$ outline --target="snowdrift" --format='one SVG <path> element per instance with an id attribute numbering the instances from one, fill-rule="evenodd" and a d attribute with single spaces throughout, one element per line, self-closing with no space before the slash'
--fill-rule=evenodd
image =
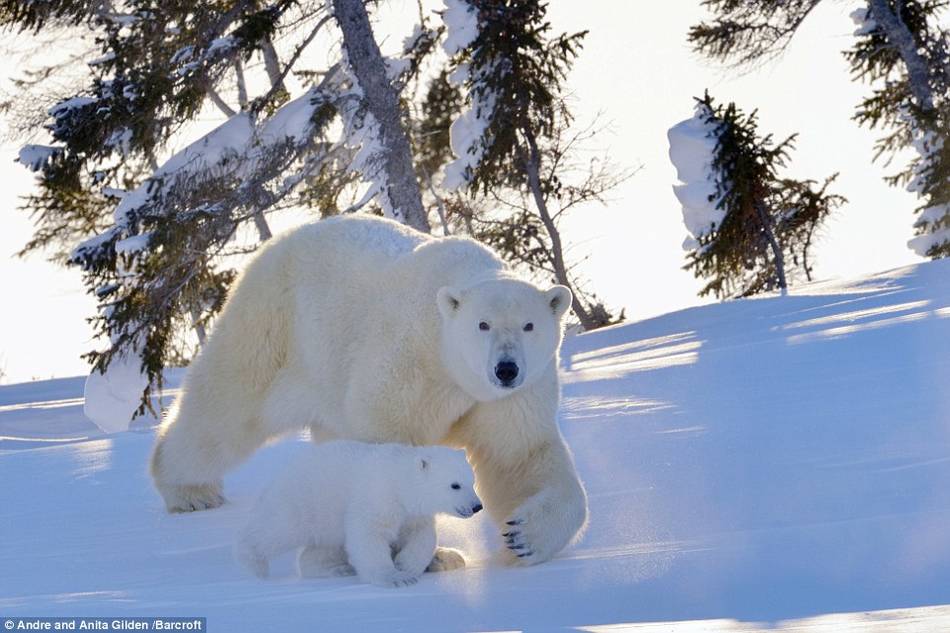
<path id="1" fill-rule="evenodd" d="M 498 540 L 487 519 L 443 521 L 444 543 L 465 548 L 473 562 L 467 571 L 426 575 L 416 587 L 384 591 L 350 579 L 302 580 L 295 577 L 291 557 L 276 560 L 268 582 L 246 576 L 230 556 L 232 535 L 264 481 L 301 447 L 299 438 L 272 444 L 226 480 L 230 503 L 217 511 L 168 516 L 148 482 L 145 463 L 153 432 L 144 423 L 126 433 L 103 435 L 82 417 L 81 378 L 0 387 L 0 616 L 206 616 L 210 631 L 415 631 L 822 630 L 950 630 L 950 260 L 900 269 L 850 283 L 817 283 L 784 297 L 753 299 L 701 307 L 571 338 L 563 350 L 564 402 L 560 421 L 590 495 L 591 523 L 584 539 L 550 563 L 527 569 L 495 568 L 489 561 Z"/>

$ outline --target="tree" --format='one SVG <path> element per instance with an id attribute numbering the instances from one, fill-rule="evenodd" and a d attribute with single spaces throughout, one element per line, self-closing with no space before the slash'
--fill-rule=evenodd
<path id="1" fill-rule="evenodd" d="M 537 278 L 561 283 L 566 278 L 575 296 L 575 315 L 584 329 L 593 329 L 622 321 L 625 314 L 614 315 L 597 296 L 587 290 L 576 270 L 578 262 L 570 263 L 562 242 L 552 240 L 551 235 L 560 236 L 562 220 L 575 208 L 591 202 L 605 203 L 608 193 L 632 175 L 633 171 L 616 167 L 606 155 L 591 155 L 590 143 L 602 130 L 597 121 L 580 129 L 570 128 L 562 119 L 540 152 L 544 157 L 540 168 L 541 207 L 530 188 L 499 188 L 484 195 L 453 196 L 447 206 L 450 218 L 455 218 L 460 225 L 458 230 L 467 232 Z M 548 216 L 554 232 L 545 225 L 545 212 Z M 558 264 L 564 266 L 563 274 L 559 272 Z"/>
<path id="2" fill-rule="evenodd" d="M 583 132 L 571 139 L 573 117 L 565 99 L 564 82 L 587 32 L 550 36 L 551 25 L 546 20 L 546 4 L 522 0 L 447 0 L 446 22 L 449 29 L 445 49 L 452 56 L 453 68 L 450 78 L 463 86 L 468 107 L 451 126 L 451 146 L 456 158 L 445 166 L 443 186 L 450 190 L 466 189 L 473 197 L 488 197 L 506 211 L 493 215 L 469 213 L 469 230 L 533 272 L 547 272 L 556 282 L 573 289 L 572 311 L 585 329 L 594 329 L 614 320 L 602 305 L 585 302 L 563 253 L 565 249 L 558 222 L 562 213 L 583 202 L 597 199 L 629 175 L 595 167 L 581 184 L 566 185 L 560 169 Z"/>
<path id="3" fill-rule="evenodd" d="M 543 166 L 554 120 L 550 110 L 582 35 L 551 37 L 540 1 L 448 0 L 442 16 L 446 26 L 432 25 L 420 6 L 419 26 L 405 41 L 400 58 L 383 57 L 372 33 L 368 12 L 374 6 L 357 0 L 229 0 L 218 2 L 124 0 L 110 4 L 71 1 L 43 3 L 0 2 L 0 26 L 38 32 L 52 28 L 93 33 L 99 56 L 84 67 L 85 79 L 77 89 L 56 99 L 49 111 L 51 144 L 25 146 L 19 159 L 38 175 L 38 193 L 25 204 L 35 215 L 39 230 L 25 251 L 51 247 L 85 272 L 86 285 L 99 301 L 96 331 L 111 341 L 110 347 L 87 355 L 100 373 L 121 357 L 123 367 L 140 364 L 145 379 L 138 411 L 149 405 L 148 393 L 161 383 L 163 367 L 188 353 L 180 332 L 192 327 L 200 340 L 222 304 L 233 276 L 232 257 L 249 253 L 272 235 L 266 216 L 289 206 L 315 204 L 322 215 L 369 209 L 429 232 L 431 210 L 443 217 L 448 191 L 432 177 L 448 158 L 455 141 L 440 132 L 427 139 L 421 135 L 456 116 L 463 95 L 444 93 L 439 104 L 428 90 L 420 106 L 417 90 L 424 76 L 446 81 L 469 67 L 474 75 L 468 97 L 485 87 L 502 97 L 490 110 L 517 122 L 517 136 L 493 129 L 466 163 L 484 195 L 504 186 L 528 186 L 532 169 L 542 203 L 555 192 L 556 168 Z M 327 68 L 311 69 L 301 64 L 319 32 L 335 27 L 339 44 Z M 172 148 L 200 114 L 212 108 L 227 118 L 219 126 L 175 152 Z M 437 55 L 440 40 L 450 48 L 461 24 L 471 35 L 451 61 Z M 288 87 L 291 77 L 308 83 L 310 88 L 293 100 Z M 515 160 L 520 166 L 517 179 L 504 177 L 504 162 Z M 23 106 L 16 100 L 7 102 L 8 113 Z M 567 279 L 567 265 L 559 261 L 560 278 Z M 549 183 L 537 185 L 543 168 Z"/>
<path id="4" fill-rule="evenodd" d="M 883 127 L 890 131 L 877 142 L 875 159 L 885 155 L 892 156 L 904 148 L 913 148 L 917 155 L 907 167 L 887 179 L 891 185 L 906 185 L 921 201 L 915 226 L 917 234 L 907 245 L 919 254 L 936 258 L 950 256 L 950 145 L 946 142 L 950 133 L 950 31 L 941 25 L 949 3 L 943 0 L 867 0 L 866 4 L 851 14 L 857 25 L 854 45 L 845 53 L 854 78 L 874 84 L 874 91 L 859 106 L 853 119 L 872 129 Z M 691 27 L 688 38 L 696 50 L 716 60 L 743 65 L 758 63 L 782 52 L 806 18 L 822 0 L 792 0 L 785 2 L 717 0 L 704 0 L 703 4 L 713 13 L 713 19 Z"/>
<path id="5" fill-rule="evenodd" d="M 669 129 L 670 155 L 683 184 L 673 188 L 683 207 L 684 221 L 691 235 L 684 243 L 688 261 L 685 267 L 698 277 L 710 280 L 699 295 L 712 293 L 719 298 L 748 296 L 777 289 L 784 293 L 795 275 L 811 279 L 810 249 L 816 232 L 832 210 L 845 201 L 842 197 L 825 192 L 837 175 L 830 176 L 817 191 L 814 182 L 778 177 L 779 170 L 786 166 L 796 135 L 777 143 L 768 135 L 759 135 L 756 111 L 746 115 L 733 103 L 718 106 L 707 92 L 702 99 L 697 99 L 695 116 Z"/>

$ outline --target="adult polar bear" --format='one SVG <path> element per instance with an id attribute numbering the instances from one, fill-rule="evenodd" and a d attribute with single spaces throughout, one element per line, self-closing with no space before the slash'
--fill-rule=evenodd
<path id="1" fill-rule="evenodd" d="M 556 422 L 559 395 L 557 353 L 561 340 L 561 319 L 572 301 L 569 289 L 559 285 L 545 291 L 512 276 L 496 255 L 470 238 L 431 238 L 392 221 L 363 216 L 322 220 L 291 232 L 264 247 L 240 277 L 205 347 L 190 366 L 178 401 L 160 431 L 151 462 L 151 474 L 170 511 L 202 510 L 223 504 L 221 477 L 272 437 L 308 426 L 317 441 L 335 438 L 420 445 L 441 444 L 465 448 L 475 470 L 478 490 L 490 515 L 502 526 L 509 562 L 532 564 L 550 559 L 580 532 L 587 518 L 586 496 Z M 438 550 L 432 569 L 447 569 L 464 566 L 464 559 L 453 550 Z"/>

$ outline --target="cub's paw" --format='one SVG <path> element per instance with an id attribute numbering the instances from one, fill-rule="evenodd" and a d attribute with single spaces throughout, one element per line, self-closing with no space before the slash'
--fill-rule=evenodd
<path id="1" fill-rule="evenodd" d="M 437 547 L 431 562 L 425 571 L 430 572 L 435 572 L 450 571 L 463 568 L 467 565 L 464 557 L 460 551 L 451 548 Z"/>
<path id="2" fill-rule="evenodd" d="M 356 575 L 356 571 L 349 563 L 345 563 L 334 566 L 328 569 L 328 575 L 335 577 L 347 577 Z"/>
<path id="3" fill-rule="evenodd" d="M 198 511 L 216 508 L 224 504 L 225 499 L 222 493 L 222 485 L 220 482 L 204 484 L 162 486 L 161 492 L 165 500 L 168 511 L 172 513 L 180 513 Z"/>
<path id="4" fill-rule="evenodd" d="M 397 570 L 373 583 L 384 587 L 400 587 L 409 586 L 417 583 L 419 579 L 419 576 L 410 572 Z"/>

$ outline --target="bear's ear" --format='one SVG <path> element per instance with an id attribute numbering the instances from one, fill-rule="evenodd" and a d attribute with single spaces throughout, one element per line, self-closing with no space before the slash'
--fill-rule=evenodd
<path id="1" fill-rule="evenodd" d="M 571 305 L 572 301 L 572 293 L 568 287 L 561 285 L 555 285 L 545 292 L 545 298 L 557 319 L 560 319 Z"/>
<path id="2" fill-rule="evenodd" d="M 419 470 L 424 472 L 428 470 L 429 466 L 429 464 L 428 460 L 424 458 L 420 458 L 418 461 Z"/>
<path id="3" fill-rule="evenodd" d="M 447 319 L 452 317 L 457 311 L 460 305 L 460 294 L 454 287 L 446 286 L 439 289 L 437 293 L 437 303 L 439 310 L 443 317 Z"/>

